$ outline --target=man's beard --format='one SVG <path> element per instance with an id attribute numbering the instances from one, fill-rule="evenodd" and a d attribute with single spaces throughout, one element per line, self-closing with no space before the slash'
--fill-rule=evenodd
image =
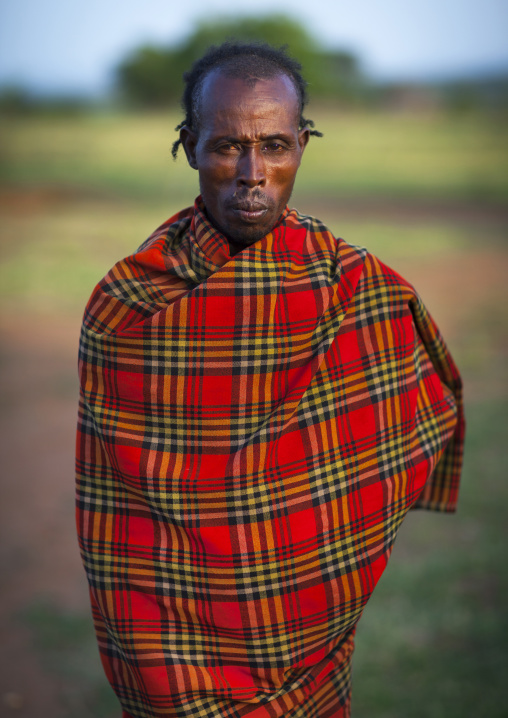
<path id="1" fill-rule="evenodd" d="M 257 188 L 251 190 L 244 188 L 233 193 L 224 203 L 224 214 L 239 211 L 251 212 L 264 211 L 269 215 L 273 215 L 268 222 L 266 217 L 261 217 L 259 223 L 254 221 L 251 223 L 247 220 L 243 222 L 239 216 L 237 221 L 228 222 L 227 226 L 216 218 L 205 205 L 207 215 L 212 224 L 220 231 L 237 251 L 258 241 L 268 234 L 274 227 L 283 211 L 277 212 L 274 200 Z"/>

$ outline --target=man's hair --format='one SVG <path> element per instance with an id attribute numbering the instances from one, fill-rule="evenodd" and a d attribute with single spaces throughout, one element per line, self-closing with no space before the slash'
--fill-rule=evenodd
<path id="1" fill-rule="evenodd" d="M 199 125 L 199 117 L 202 87 L 207 76 L 214 70 L 219 69 L 227 76 L 255 82 L 260 79 L 270 79 L 279 75 L 284 75 L 290 78 L 298 95 L 299 105 L 299 129 L 314 127 L 314 122 L 303 117 L 303 111 L 308 101 L 305 81 L 302 76 L 300 63 L 288 55 L 285 47 L 276 48 L 266 43 L 245 43 L 228 41 L 218 46 L 211 46 L 201 58 L 194 62 L 190 70 L 183 75 L 185 86 L 181 104 L 186 118 L 174 129 L 178 131 L 184 126 L 197 133 Z M 181 142 L 179 138 L 172 146 L 172 154 L 175 159 Z M 320 137 L 322 133 L 311 129 L 309 134 Z"/>

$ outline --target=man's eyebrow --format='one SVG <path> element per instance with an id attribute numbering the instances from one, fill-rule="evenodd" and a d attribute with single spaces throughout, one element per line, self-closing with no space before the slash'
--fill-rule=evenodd
<path id="1" fill-rule="evenodd" d="M 214 137 L 210 137 L 207 141 L 207 144 L 214 144 L 218 142 L 223 141 L 234 143 L 239 143 L 252 142 L 252 140 L 248 138 L 242 138 L 238 136 L 230 135 L 218 135 Z M 281 131 L 279 132 L 272 133 L 265 135 L 261 135 L 254 141 L 267 141 L 281 139 L 289 142 L 295 140 L 288 132 Z"/>

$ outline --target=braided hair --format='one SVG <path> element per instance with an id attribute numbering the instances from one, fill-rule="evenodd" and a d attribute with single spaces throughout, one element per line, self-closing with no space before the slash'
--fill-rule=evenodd
<path id="1" fill-rule="evenodd" d="M 299 99 L 299 129 L 314 127 L 314 122 L 303 117 L 303 111 L 308 101 L 305 81 L 302 76 L 300 63 L 288 55 L 285 47 L 275 48 L 266 43 L 246 43 L 229 41 L 217 46 L 211 46 L 203 56 L 194 63 L 189 71 L 184 74 L 185 87 L 181 102 L 185 115 L 184 120 L 175 127 L 175 132 L 184 127 L 196 132 L 199 126 L 199 119 L 201 92 L 205 80 L 209 73 L 219 68 L 225 75 L 247 80 L 270 79 L 280 74 L 288 76 L 293 83 Z M 172 145 L 172 155 L 175 160 L 181 142 L 179 138 Z M 322 133 L 311 128 L 310 135 L 322 137 Z"/>

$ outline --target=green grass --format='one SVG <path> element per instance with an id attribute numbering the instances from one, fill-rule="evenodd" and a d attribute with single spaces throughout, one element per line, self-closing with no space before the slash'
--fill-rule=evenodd
<path id="1" fill-rule="evenodd" d="M 372 195 L 445 199 L 506 200 L 508 187 L 508 138 L 502 123 L 484 116 L 454 117 L 443 115 L 398 115 L 377 113 L 339 116 L 325 113 L 316 125 L 326 134 L 323 139 L 315 140 L 304 158 L 304 173 L 301 189 L 316 195 L 336 193 L 340 196 Z"/>
<path id="2" fill-rule="evenodd" d="M 145 201 L 167 199 L 179 205 L 197 195 L 197 174 L 187 166 L 183 153 L 175 163 L 170 156 L 171 145 L 176 136 L 172 129 L 177 123 L 176 117 L 153 115 L 99 115 L 78 116 L 74 118 L 44 117 L 20 119 L 0 122 L 1 152 L 3 160 L 0 171 L 0 182 L 21 185 L 48 184 L 64 186 L 68 191 L 91 192 L 97 197 L 111 195 Z"/>
<path id="3" fill-rule="evenodd" d="M 311 114 L 325 135 L 322 139 L 312 138 L 304 158 L 297 185 L 298 195 L 324 197 L 375 195 L 389 197 L 420 197 L 498 202 L 506 200 L 508 189 L 508 139 L 503 121 L 484 115 L 461 116 L 372 113 L 342 114 L 335 111 L 316 108 Z M 175 162 L 171 159 L 170 148 L 176 136 L 173 130 L 179 119 L 177 114 L 145 115 L 90 114 L 72 118 L 54 117 L 3 119 L 0 123 L 1 181 L 22 184 L 46 183 L 62 184 L 69 188 L 92 188 L 95 193 L 108 192 L 130 197 L 158 200 L 163 199 L 180 204 L 197 193 L 197 174 L 187 166 L 183 155 Z"/>
<path id="4" fill-rule="evenodd" d="M 148 235 L 170 214 L 165 207 L 154 208 L 113 202 L 108 204 L 92 202 L 71 203 L 41 212 L 7 213 L 1 221 L 3 260 L 0 265 L 0 297 L 4 300 L 3 309 L 23 308 L 38 312 L 61 312 L 72 314 L 82 310 L 94 286 L 115 261 L 135 250 Z"/>
<path id="5" fill-rule="evenodd" d="M 98 650 L 90 616 L 63 612 L 50 602 L 38 600 L 23 611 L 19 617 L 31 630 L 34 647 L 43 661 L 47 673 L 59 676 L 61 688 L 59 698 L 63 715 L 75 718 L 119 718 L 119 703 L 112 689 L 106 681 L 99 661 Z"/>

